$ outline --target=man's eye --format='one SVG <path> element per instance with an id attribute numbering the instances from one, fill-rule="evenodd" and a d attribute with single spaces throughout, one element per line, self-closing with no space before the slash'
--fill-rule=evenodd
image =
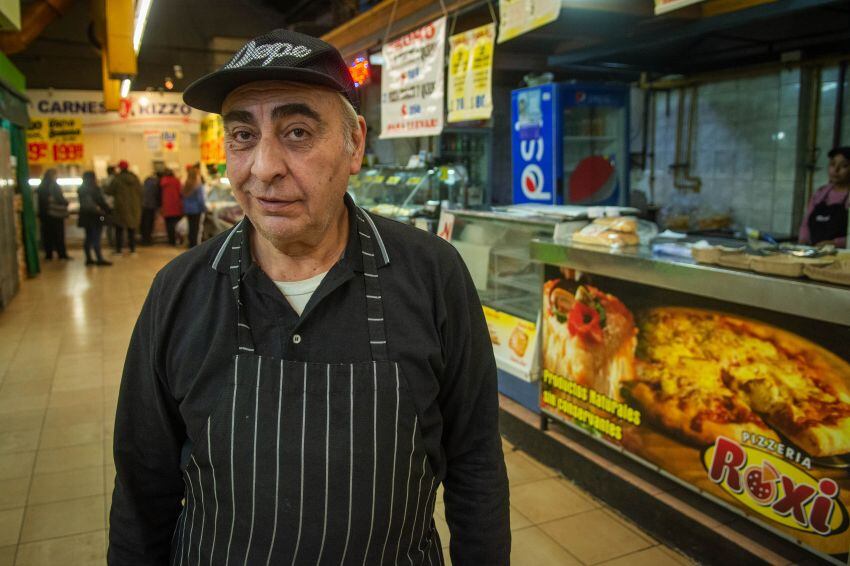
<path id="1" fill-rule="evenodd" d="M 232 137 L 235 141 L 242 142 L 250 141 L 252 137 L 251 133 L 247 131 L 237 131 L 232 133 Z"/>
<path id="2" fill-rule="evenodd" d="M 307 138 L 309 134 L 305 129 L 301 128 L 293 128 L 289 133 L 289 137 L 298 140 L 302 140 Z"/>

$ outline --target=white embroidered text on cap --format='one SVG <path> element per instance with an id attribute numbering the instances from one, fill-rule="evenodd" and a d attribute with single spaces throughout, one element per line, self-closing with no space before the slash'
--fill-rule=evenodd
<path id="1" fill-rule="evenodd" d="M 310 54 L 312 50 L 304 46 L 294 46 L 289 43 L 279 42 L 257 45 L 256 41 L 252 40 L 242 48 L 224 68 L 229 68 L 242 67 L 253 61 L 262 60 L 261 66 L 267 66 L 270 62 L 279 57 L 288 56 L 302 58 Z"/>

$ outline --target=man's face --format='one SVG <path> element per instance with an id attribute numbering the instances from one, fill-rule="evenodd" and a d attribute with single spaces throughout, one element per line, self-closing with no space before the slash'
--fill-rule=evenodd
<path id="1" fill-rule="evenodd" d="M 293 243 L 308 243 L 317 241 L 341 211 L 349 177 L 360 170 L 364 142 L 358 136 L 354 155 L 346 151 L 343 106 L 338 94 L 326 88 L 276 81 L 265 81 L 247 84 L 229 94 L 223 104 L 227 172 L 235 197 L 259 233 L 277 247 Z M 355 134 L 365 133 L 365 124 L 360 117 L 360 130 Z"/>
<path id="2" fill-rule="evenodd" d="M 850 162 L 841 154 L 837 154 L 830 159 L 829 167 L 828 169 L 830 182 L 844 186 L 850 184 Z"/>

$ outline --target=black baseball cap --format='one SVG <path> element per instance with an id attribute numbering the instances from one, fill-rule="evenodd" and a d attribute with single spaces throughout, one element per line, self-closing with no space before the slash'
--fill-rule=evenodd
<path id="1" fill-rule="evenodd" d="M 220 113 L 223 102 L 229 93 L 243 85 L 254 81 L 279 80 L 325 86 L 344 95 L 359 113 L 359 97 L 346 64 L 337 49 L 320 39 L 285 29 L 276 29 L 251 40 L 238 51 L 229 62 L 219 69 L 193 82 L 183 93 L 184 102 L 189 106 L 212 113 Z"/>

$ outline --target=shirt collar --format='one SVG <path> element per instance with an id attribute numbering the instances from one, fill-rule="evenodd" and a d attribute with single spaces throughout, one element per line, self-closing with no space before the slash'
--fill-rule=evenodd
<path id="1" fill-rule="evenodd" d="M 357 219 L 357 214 L 362 214 L 369 227 L 369 233 L 374 235 L 376 264 L 379 269 L 389 264 L 389 258 L 382 238 L 370 215 L 355 205 L 350 195 L 345 193 L 344 200 L 349 216 L 349 230 L 348 241 L 341 261 L 347 262 L 355 272 L 364 272 L 360 232 L 360 224 Z M 237 230 L 241 226 L 245 233 L 253 229 L 247 215 L 239 224 L 230 230 L 220 246 L 214 248 L 213 256 L 210 261 L 211 268 L 223 274 L 228 274 L 231 265 L 235 265 L 236 253 L 242 253 L 243 276 L 253 264 L 252 256 L 248 245 L 243 249 L 233 250 Z"/>

